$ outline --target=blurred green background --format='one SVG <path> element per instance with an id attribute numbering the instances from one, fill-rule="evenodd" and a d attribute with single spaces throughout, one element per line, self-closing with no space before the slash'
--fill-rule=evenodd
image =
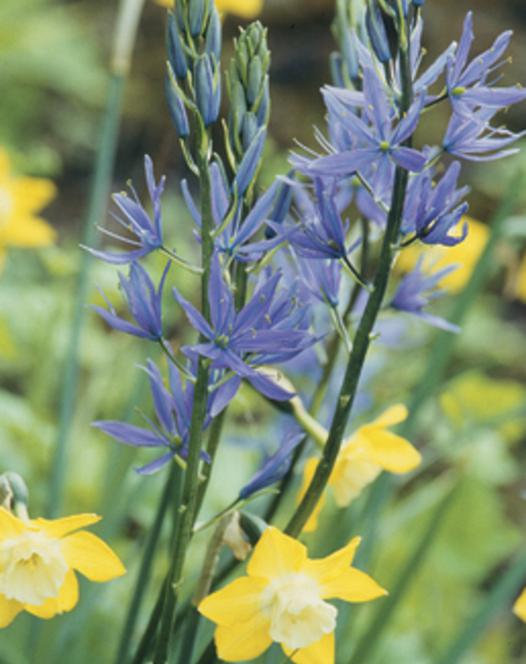
<path id="1" fill-rule="evenodd" d="M 526 243 L 526 186 L 494 254 L 488 287 L 471 309 L 439 395 L 423 406 L 414 441 L 425 450 L 425 467 L 414 477 L 404 479 L 387 511 L 375 524 L 359 522 L 366 496 L 346 514 L 327 524 L 323 536 L 307 540 L 321 556 L 342 543 L 359 527 L 377 530 L 378 545 L 366 568 L 389 589 L 446 493 L 458 486 L 432 546 L 398 609 L 374 657 L 378 664 L 432 664 L 474 614 L 522 546 L 526 527 L 526 344 L 526 305 L 520 300 L 520 266 Z M 108 67 L 117 3 L 112 0 L 0 0 L 0 146 L 7 148 L 19 172 L 54 179 L 60 193 L 44 215 L 59 233 L 56 246 L 37 252 L 11 251 L 0 279 L 0 468 L 18 471 L 30 484 L 33 515 L 46 515 L 65 355 L 70 332 L 80 254 L 79 246 L 88 198 L 94 156 L 108 84 Z M 129 576 L 106 587 L 82 587 L 82 599 L 75 612 L 38 626 L 25 615 L 0 636 L 0 664 L 111 662 L 145 537 L 152 520 L 162 479 L 140 479 L 134 474 L 135 452 L 117 446 L 89 427 L 92 419 L 134 418 L 134 406 L 149 398 L 138 363 L 157 351 L 111 332 L 89 313 L 80 349 L 80 383 L 68 445 L 64 512 L 97 511 L 105 516 L 99 533 L 107 537 L 129 566 Z M 311 144 L 312 125 L 323 125 L 323 108 L 318 90 L 328 79 L 328 55 L 334 47 L 330 29 L 334 9 L 332 0 L 267 0 L 261 19 L 268 27 L 273 58 L 271 87 L 273 108 L 265 177 L 284 171 L 293 138 Z M 145 152 L 153 157 L 157 172 L 169 175 L 164 222 L 175 244 L 191 249 L 191 224 L 179 201 L 178 180 L 185 170 L 163 98 L 165 10 L 147 1 L 140 27 L 124 104 L 113 185 L 119 191 L 131 176 L 143 191 L 142 160 Z M 497 33 L 512 26 L 516 34 L 506 80 L 526 82 L 526 9 L 522 0 L 428 0 L 426 8 L 427 45 L 431 58 L 459 34 L 466 10 L 476 10 L 477 49 L 487 48 Z M 227 505 L 261 457 L 261 449 L 274 446 L 279 438 L 273 414 L 249 391 L 242 393 L 229 419 L 228 442 L 221 454 L 207 508 L 210 513 Z M 371 358 L 371 413 L 392 402 L 409 400 L 428 363 L 435 333 L 419 328 L 411 334 L 411 352 L 377 348 Z M 526 660 L 526 628 L 513 617 L 509 599 L 462 661 L 468 664 L 518 663 Z M 525 154 L 492 166 L 466 166 L 465 178 L 471 186 L 471 215 L 488 223 L 517 171 L 526 165 Z M 351 611 L 340 625 L 339 661 L 345 661 L 376 610 L 374 606 Z M 114 302 L 119 302 L 115 269 L 96 263 L 91 274 L 90 302 L 98 300 L 95 285 L 101 286 Z M 508 114 L 506 121 L 515 131 L 526 128 L 524 104 Z M 240 20 L 230 15 L 225 22 L 225 59 Z M 182 320 L 173 306 L 167 319 L 174 339 L 181 339 Z M 164 570 L 160 560 L 148 599 L 150 607 Z M 440 116 L 423 139 L 431 141 L 439 137 L 443 127 Z M 193 284 L 190 279 L 179 285 L 191 295 Z M 196 543 L 198 561 L 203 542 Z"/>

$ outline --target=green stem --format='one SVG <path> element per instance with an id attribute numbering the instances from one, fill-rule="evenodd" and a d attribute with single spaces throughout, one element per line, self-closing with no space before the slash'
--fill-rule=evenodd
<path id="1" fill-rule="evenodd" d="M 196 509 L 196 519 L 199 513 L 209 484 L 217 450 L 219 446 L 223 431 L 227 410 L 227 408 L 214 419 L 211 426 L 209 436 L 207 443 L 207 452 L 210 457 L 210 463 L 203 466 L 203 478 L 199 486 Z"/>
<path id="2" fill-rule="evenodd" d="M 94 167 L 89 201 L 82 240 L 84 245 L 97 246 L 96 226 L 103 218 L 109 195 L 117 145 L 124 88 L 130 65 L 131 57 L 144 0 L 122 0 L 118 16 L 113 55 L 110 68 L 111 74 L 106 104 Z M 62 388 L 59 400 L 59 423 L 52 463 L 48 513 L 49 519 L 61 513 L 67 465 L 67 447 L 76 404 L 79 370 L 79 351 L 86 314 L 86 303 L 90 287 L 90 275 L 92 259 L 88 252 L 82 251 L 80 259 L 80 267 L 75 292 L 73 317 L 63 372 Z"/>
<path id="3" fill-rule="evenodd" d="M 169 656 L 184 564 L 188 547 L 190 543 L 198 502 L 198 475 L 202 445 L 202 429 L 206 414 L 208 398 L 208 383 L 209 373 L 206 360 L 200 357 L 198 366 L 197 379 L 194 390 L 194 403 L 190 431 L 186 471 L 174 540 L 174 549 L 171 555 L 172 562 L 167 579 L 167 591 L 163 609 L 160 631 L 154 657 L 154 664 L 165 664 Z M 209 318 L 208 286 L 213 249 L 211 201 L 211 186 L 208 159 L 207 141 L 203 141 L 200 152 L 199 163 L 201 178 L 202 253 L 202 267 L 203 271 L 201 285 L 202 311 L 205 318 Z"/>
<path id="4" fill-rule="evenodd" d="M 287 534 L 297 537 L 315 508 L 326 486 L 337 459 L 354 400 L 360 376 L 371 340 L 371 334 L 383 301 L 389 278 L 393 256 L 393 247 L 398 238 L 409 173 L 397 167 L 390 214 L 382 246 L 379 264 L 371 293 L 357 331 L 329 433 L 322 457 L 309 487 L 301 502 L 286 528 Z"/>
<path id="5" fill-rule="evenodd" d="M 162 613 L 166 591 L 165 583 L 163 583 L 153 610 L 149 619 L 147 627 L 142 636 L 139 644 L 131 662 L 131 664 L 143 664 L 152 648 L 154 640 Z"/>
<path id="6" fill-rule="evenodd" d="M 303 498 L 288 524 L 286 528 L 286 533 L 297 538 L 318 503 L 326 487 L 339 453 L 348 420 L 350 415 L 364 363 L 370 345 L 373 328 L 381 308 L 387 287 L 394 255 L 394 248 L 398 240 L 409 176 L 407 171 L 397 166 L 396 170 L 390 209 L 385 233 L 380 254 L 379 263 L 371 292 L 356 334 L 331 425 L 327 442 L 313 478 Z M 401 110 L 404 114 L 410 107 L 413 97 L 409 50 L 400 50 L 402 89 Z"/>
<path id="7" fill-rule="evenodd" d="M 124 664 L 127 660 L 130 644 L 144 597 L 151 575 L 151 566 L 160 537 L 165 516 L 169 505 L 173 500 L 174 495 L 178 493 L 177 489 L 181 478 L 181 468 L 173 462 L 164 488 L 161 497 L 153 525 L 149 533 L 133 594 L 122 632 L 114 664 Z"/>

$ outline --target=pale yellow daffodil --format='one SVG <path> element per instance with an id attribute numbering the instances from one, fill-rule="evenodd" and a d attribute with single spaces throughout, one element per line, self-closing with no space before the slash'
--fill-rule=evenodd
<path id="1" fill-rule="evenodd" d="M 248 20 L 257 17 L 261 12 L 263 8 L 264 0 L 216 0 L 215 4 L 220 13 L 231 13 Z M 156 0 L 157 4 L 171 9 L 174 5 L 174 0 Z"/>
<path id="2" fill-rule="evenodd" d="M 218 656 L 222 661 L 233 662 L 252 660 L 268 649 L 273 642 L 280 644 L 287 656 L 296 664 L 333 664 L 335 647 L 334 632 L 336 628 L 338 609 L 326 600 L 337 599 L 349 602 L 367 602 L 388 594 L 373 579 L 363 572 L 351 566 L 360 538 L 355 538 L 345 547 L 323 559 L 310 560 L 304 545 L 273 527 L 268 527 L 255 547 L 247 568 L 247 574 L 207 597 L 199 605 L 199 612 L 216 623 L 215 640 Z"/>
<path id="3" fill-rule="evenodd" d="M 465 221 L 468 225 L 468 234 L 465 240 L 457 245 L 452 247 L 440 245 L 424 245 L 416 243 L 402 250 L 398 258 L 396 265 L 397 270 L 404 272 L 409 272 L 415 267 L 421 257 L 425 256 L 423 267 L 424 272 L 435 272 L 452 265 L 456 265 L 457 269 L 448 274 L 439 282 L 438 286 L 451 292 L 456 293 L 463 289 L 471 276 L 476 265 L 481 256 L 489 237 L 489 230 L 486 225 L 466 216 L 459 225 L 461 229 Z"/>
<path id="4" fill-rule="evenodd" d="M 48 246 L 53 242 L 55 235 L 53 229 L 37 214 L 54 198 L 56 191 L 55 186 L 50 180 L 30 177 L 20 177 L 12 174 L 10 160 L 6 151 L 0 148 L 0 266 L 9 247 L 26 248 L 32 248 Z"/>
<path id="5" fill-rule="evenodd" d="M 0 628 L 8 626 L 20 612 L 25 611 L 40 618 L 47 619 L 72 610 L 78 602 L 79 593 L 78 582 L 75 572 L 79 572 L 91 581 L 105 582 L 125 574 L 125 569 L 118 557 L 103 541 L 94 535 L 81 529 L 96 523 L 101 518 L 92 514 L 82 514 L 54 520 L 36 519 L 20 519 L 4 508 L 0 506 Z"/>
<path id="6" fill-rule="evenodd" d="M 406 407 L 399 404 L 386 410 L 382 415 L 372 422 L 362 426 L 343 444 L 328 483 L 332 490 L 337 504 L 341 508 L 346 507 L 371 483 L 384 471 L 396 474 L 404 474 L 413 470 L 421 463 L 421 455 L 406 439 L 391 432 L 387 429 L 402 422 L 409 416 Z M 315 456 L 305 464 L 303 482 L 299 497 L 304 495 L 311 481 L 319 462 Z M 323 506 L 324 497 L 323 495 L 305 526 L 305 532 L 313 532 L 317 527 L 319 514 Z"/>

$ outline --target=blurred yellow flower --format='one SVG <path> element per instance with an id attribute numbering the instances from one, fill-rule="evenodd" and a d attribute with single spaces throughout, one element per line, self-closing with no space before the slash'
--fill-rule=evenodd
<path id="1" fill-rule="evenodd" d="M 218 656 L 222 661 L 233 662 L 252 660 L 267 650 L 273 642 L 279 643 L 294 664 L 333 664 L 335 647 L 334 632 L 339 611 L 325 600 L 338 599 L 348 602 L 367 602 L 388 594 L 370 576 L 351 566 L 360 538 L 356 537 L 345 547 L 322 559 L 310 560 L 304 545 L 273 527 L 268 527 L 256 545 L 247 569 L 247 574 L 205 598 L 198 607 L 202 614 L 217 624 L 215 639 Z"/>
<path id="2" fill-rule="evenodd" d="M 425 256 L 423 268 L 425 272 L 434 272 L 454 264 L 458 265 L 457 269 L 444 277 L 439 283 L 440 287 L 455 293 L 460 291 L 467 283 L 486 245 L 489 235 L 489 230 L 486 225 L 467 216 L 464 220 L 468 223 L 469 232 L 464 242 L 452 247 L 437 245 L 430 246 L 416 243 L 401 251 L 396 265 L 397 269 L 403 272 L 409 272 L 415 267 L 420 257 Z"/>
<path id="3" fill-rule="evenodd" d="M 0 266 L 8 247 L 31 248 L 47 246 L 53 242 L 55 235 L 53 230 L 38 214 L 53 198 L 56 193 L 56 188 L 50 180 L 30 177 L 19 177 L 12 174 L 9 156 L 6 151 L 0 147 Z"/>
<path id="4" fill-rule="evenodd" d="M 263 8 L 264 0 L 216 0 L 216 6 L 219 12 L 231 13 L 246 19 L 251 19 L 257 17 L 261 12 Z M 174 6 L 174 0 L 156 0 L 157 3 L 164 7 L 171 8 Z"/>
<path id="5" fill-rule="evenodd" d="M 515 288 L 515 294 L 518 299 L 526 303 L 526 254 L 520 264 L 516 277 Z"/>
<path id="6" fill-rule="evenodd" d="M 521 594 L 514 604 L 513 608 L 513 612 L 524 622 L 526 622 L 526 588 L 524 588 Z"/>
<path id="7" fill-rule="evenodd" d="M 328 485 L 332 488 L 338 507 L 346 507 L 359 495 L 364 488 L 375 480 L 382 471 L 403 474 L 413 470 L 421 463 L 421 455 L 407 440 L 387 430 L 388 428 L 404 421 L 408 417 L 407 407 L 399 404 L 388 409 L 379 417 L 371 423 L 361 426 L 343 445 L 329 480 Z M 316 470 L 319 461 L 315 457 L 308 460 L 305 466 L 303 482 L 300 492 L 300 500 L 306 491 Z M 305 532 L 313 532 L 317 527 L 318 517 L 323 505 L 323 496 L 304 528 Z"/>
<path id="8" fill-rule="evenodd" d="M 92 581 L 105 582 L 125 574 L 125 569 L 117 556 L 102 540 L 90 533 L 79 529 L 93 524 L 101 519 L 95 514 L 82 514 L 54 520 L 36 519 L 20 519 L 4 508 L 0 506 L 0 629 L 8 626 L 23 609 L 32 615 L 45 619 L 70 611 L 77 605 L 79 593 L 76 570 Z"/>

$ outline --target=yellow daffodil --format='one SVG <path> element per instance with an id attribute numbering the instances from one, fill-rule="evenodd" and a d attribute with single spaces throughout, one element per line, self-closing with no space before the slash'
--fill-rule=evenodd
<path id="1" fill-rule="evenodd" d="M 285 653 L 297 664 L 332 664 L 334 660 L 334 632 L 337 620 L 338 609 L 325 600 L 338 599 L 350 602 L 366 602 L 388 594 L 373 579 L 363 572 L 351 566 L 360 538 L 354 538 L 347 546 L 323 559 L 309 559 L 304 545 L 273 527 L 268 527 L 254 549 L 247 568 L 247 575 L 238 579 L 204 599 L 199 606 L 199 612 L 217 624 L 215 641 L 219 658 L 227 662 L 251 660 L 259 656 L 275 642 L 281 645 Z"/>
<path id="2" fill-rule="evenodd" d="M 455 293 L 460 291 L 467 283 L 486 245 L 489 235 L 489 230 L 487 226 L 471 218 L 465 218 L 469 231 L 465 240 L 456 246 L 450 247 L 439 245 L 430 246 L 419 244 L 412 245 L 401 252 L 396 265 L 397 269 L 403 272 L 409 272 L 415 267 L 420 257 L 425 254 L 423 268 L 425 272 L 434 272 L 451 265 L 458 265 L 457 269 L 445 276 L 439 283 L 439 287 Z"/>
<path id="3" fill-rule="evenodd" d="M 346 507 L 358 496 L 365 487 L 375 480 L 382 471 L 386 471 L 397 474 L 403 474 L 413 470 L 421 463 L 421 455 L 407 440 L 387 430 L 387 429 L 404 421 L 408 414 L 406 407 L 398 404 L 385 411 L 379 418 L 368 424 L 361 426 L 343 445 L 328 483 L 333 491 L 336 503 L 340 507 Z M 300 498 L 304 495 L 311 481 L 319 462 L 314 456 L 305 464 L 303 483 L 300 493 Z M 317 527 L 318 517 L 323 505 L 323 496 L 304 528 L 305 532 L 313 532 Z"/>
<path id="4" fill-rule="evenodd" d="M 46 619 L 73 609 L 78 601 L 78 583 L 75 571 L 79 572 L 92 581 L 105 582 L 125 574 L 125 569 L 117 556 L 102 540 L 90 533 L 79 529 L 93 524 L 101 519 L 95 514 L 82 514 L 54 520 L 36 519 L 20 519 L 4 508 L 0 506 L 0 629 L 9 625 L 20 612 L 24 610 L 35 616 Z"/>
<path id="5" fill-rule="evenodd" d="M 53 242 L 55 235 L 53 229 L 37 214 L 54 198 L 56 191 L 54 184 L 46 179 L 27 177 L 20 177 L 13 175 L 8 154 L 0 147 L 0 266 L 8 247 L 31 248 L 47 246 Z"/>
<path id="6" fill-rule="evenodd" d="M 231 13 L 246 19 L 251 19 L 257 17 L 262 11 L 264 0 L 216 0 L 215 4 L 219 12 Z M 156 0 L 157 3 L 164 7 L 171 8 L 174 6 L 174 0 Z"/>
<path id="7" fill-rule="evenodd" d="M 526 588 L 524 588 L 522 592 L 516 601 L 513 607 L 513 611 L 517 617 L 518 617 L 524 622 L 526 622 Z"/>

